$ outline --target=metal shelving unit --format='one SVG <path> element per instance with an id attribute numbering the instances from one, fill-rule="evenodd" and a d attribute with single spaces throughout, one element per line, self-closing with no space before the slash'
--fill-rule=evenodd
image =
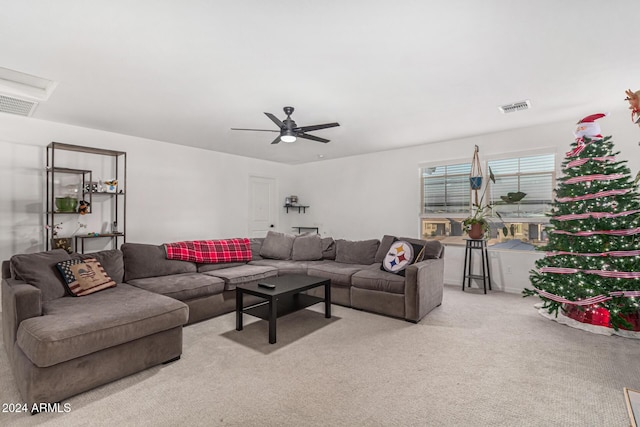
<path id="1" fill-rule="evenodd" d="M 94 197 L 105 197 L 110 198 L 111 208 L 111 220 L 118 224 L 118 232 L 86 235 L 75 235 L 70 237 L 75 238 L 75 250 L 78 251 L 78 241 L 80 241 L 81 252 L 84 253 L 84 240 L 90 238 L 108 238 L 112 240 L 112 245 L 114 249 L 118 247 L 118 239 L 122 238 L 122 242 L 126 242 L 126 152 L 75 145 L 57 142 L 52 142 L 47 146 L 46 167 L 46 206 L 45 210 L 46 218 L 45 246 L 47 251 L 53 247 L 54 229 L 57 215 L 79 215 L 78 211 L 70 212 L 57 211 L 55 201 L 57 195 L 54 185 L 57 174 L 75 174 L 80 176 L 80 184 L 79 199 L 88 202 L 89 206 L 86 214 L 92 214 Z M 86 169 L 80 169 L 61 167 L 57 163 L 56 152 L 61 150 L 103 156 L 112 157 L 114 162 L 115 178 L 118 182 L 118 193 L 93 191 L 92 182 L 93 171 Z"/>

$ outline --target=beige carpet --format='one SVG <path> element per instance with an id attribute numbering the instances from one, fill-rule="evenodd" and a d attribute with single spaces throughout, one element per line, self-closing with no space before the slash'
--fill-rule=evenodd
<path id="1" fill-rule="evenodd" d="M 593 334 L 552 322 L 539 315 L 533 306 L 537 299 L 496 292 L 486 295 L 446 286 L 444 303 L 417 325 L 399 320 L 334 305 L 334 319 L 324 319 L 320 305 L 278 320 L 278 344 L 267 344 L 267 323 L 245 316 L 247 325 L 242 333 L 235 331 L 234 313 L 185 328 L 183 358 L 176 363 L 151 369 L 67 400 L 71 407 L 71 413 L 29 415 L 0 413 L 0 425 L 103 426 L 143 425 L 318 426 L 629 426 L 622 390 L 624 386 L 640 390 L 640 340 Z M 0 353 L 1 403 L 20 402 L 3 348 Z"/>

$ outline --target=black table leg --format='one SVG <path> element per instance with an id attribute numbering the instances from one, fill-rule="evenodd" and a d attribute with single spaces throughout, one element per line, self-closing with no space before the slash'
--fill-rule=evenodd
<path id="1" fill-rule="evenodd" d="M 329 284 L 331 283 L 325 284 L 325 296 L 324 294 L 325 302 L 325 317 L 327 318 L 331 318 L 331 284 Z"/>
<path id="2" fill-rule="evenodd" d="M 272 344 L 276 343 L 276 332 L 277 310 L 277 298 L 270 298 L 269 301 L 269 343 Z"/>
<path id="3" fill-rule="evenodd" d="M 243 330 L 243 293 L 240 288 L 236 288 L 236 330 L 239 331 Z"/>

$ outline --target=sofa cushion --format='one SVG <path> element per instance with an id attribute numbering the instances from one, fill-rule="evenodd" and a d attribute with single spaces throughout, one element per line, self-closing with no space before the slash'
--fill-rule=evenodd
<path id="1" fill-rule="evenodd" d="M 375 256 L 375 263 L 381 263 L 386 256 L 391 246 L 396 239 L 395 236 L 388 235 L 384 235 L 380 242 L 378 249 Z M 403 240 L 405 239 L 400 239 Z"/>
<path id="2" fill-rule="evenodd" d="M 116 286 L 116 283 L 108 276 L 100 263 L 94 258 L 89 258 L 85 259 L 73 259 L 60 262 L 55 264 L 62 275 L 67 289 L 70 295 L 79 297 L 89 295 L 96 292 Z"/>
<path id="3" fill-rule="evenodd" d="M 143 289 L 177 299 L 183 301 L 215 295 L 223 292 L 224 288 L 224 283 L 221 279 L 204 274 L 196 273 L 184 273 L 172 275 L 134 279 L 127 283 Z"/>
<path id="4" fill-rule="evenodd" d="M 336 245 L 334 239 L 331 237 L 326 237 L 321 239 L 322 245 L 322 259 L 335 260 L 336 254 Z"/>
<path id="5" fill-rule="evenodd" d="M 152 293 L 124 284 L 93 294 L 85 298 L 61 298 L 43 303 L 43 316 L 33 317 L 21 322 L 18 330 L 16 343 L 27 357 L 38 367 L 50 366 L 159 332 L 181 326 L 187 322 L 188 314 L 188 307 L 175 299 Z"/>
<path id="6" fill-rule="evenodd" d="M 56 266 L 58 262 L 65 261 L 71 259 L 70 255 L 63 249 L 56 249 L 51 251 L 27 254 L 19 254 L 11 257 L 10 262 L 14 277 L 18 278 L 36 287 L 41 290 L 42 301 L 49 301 L 66 296 L 66 291 L 62 277 Z"/>
<path id="7" fill-rule="evenodd" d="M 278 275 L 278 270 L 274 267 L 254 265 L 245 265 L 241 266 L 206 272 L 204 274 L 216 277 L 224 280 L 224 290 L 234 290 L 237 284 L 240 284 L 257 281 L 269 277 L 273 277 Z"/>
<path id="8" fill-rule="evenodd" d="M 355 264 L 364 264 L 369 265 L 375 263 L 375 256 L 379 246 L 380 241 L 376 239 L 357 241 L 352 241 L 341 239 L 336 240 L 336 262 Z"/>
<path id="9" fill-rule="evenodd" d="M 303 261 L 283 260 L 261 259 L 262 260 L 251 261 L 249 265 L 254 265 L 274 267 L 278 270 L 278 276 L 286 275 L 291 274 L 307 274 L 308 265 L 311 265 L 315 263 L 322 263 L 322 260 L 316 261 Z"/>
<path id="10" fill-rule="evenodd" d="M 262 245 L 264 241 L 264 238 L 250 238 L 250 243 L 252 255 L 252 260 L 264 259 L 260 256 L 260 250 Z"/>
<path id="11" fill-rule="evenodd" d="M 287 260 L 285 259 L 291 259 L 291 255 L 295 236 L 279 232 L 269 231 L 262 244 L 260 251 L 260 255 L 264 258 Z"/>
<path id="12" fill-rule="evenodd" d="M 114 249 L 115 250 L 106 250 L 85 254 L 77 254 L 81 260 L 82 259 L 95 258 L 102 266 L 107 274 L 117 283 L 122 283 L 124 280 L 124 263 L 122 251 Z"/>
<path id="13" fill-rule="evenodd" d="M 354 274 L 351 279 L 352 286 L 358 288 L 385 292 L 397 294 L 404 294 L 405 284 L 405 279 L 403 276 L 383 271 L 378 268 L 367 268 L 369 269 L 364 269 Z"/>
<path id="14" fill-rule="evenodd" d="M 293 243 L 292 254 L 292 259 L 297 261 L 322 260 L 322 239 L 318 234 L 312 233 L 314 234 L 308 234 L 296 236 Z"/>
<path id="15" fill-rule="evenodd" d="M 371 265 L 349 264 L 341 263 L 334 261 L 327 260 L 317 263 L 310 264 L 307 269 L 307 275 L 331 279 L 332 285 L 341 286 L 351 286 L 351 276 L 361 270 L 372 267 Z"/>
<path id="16" fill-rule="evenodd" d="M 244 265 L 247 264 L 244 262 L 232 262 L 228 263 L 224 263 L 202 264 L 197 264 L 197 272 L 202 273 L 215 270 Z"/>
<path id="17" fill-rule="evenodd" d="M 197 268 L 195 263 L 184 261 L 166 259 L 166 253 L 163 245 L 157 245 L 133 243 L 124 243 L 121 247 L 124 257 L 125 269 L 124 280 L 128 282 L 133 279 L 162 276 L 183 273 L 196 272 Z"/>

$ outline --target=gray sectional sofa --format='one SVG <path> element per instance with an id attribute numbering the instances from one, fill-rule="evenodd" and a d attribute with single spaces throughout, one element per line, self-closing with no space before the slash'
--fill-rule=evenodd
<path id="1" fill-rule="evenodd" d="M 87 254 L 69 254 L 62 250 L 16 255 L 2 264 L 2 326 L 4 343 L 19 391 L 26 404 L 57 402 L 79 393 L 150 367 L 179 358 L 182 352 L 182 326 L 233 311 L 235 307 L 235 286 L 240 283 L 257 282 L 277 275 L 306 274 L 332 279 L 332 303 L 417 322 L 442 302 L 444 266 L 444 247 L 438 242 L 404 238 L 400 239 L 424 246 L 424 260 L 407 266 L 404 277 L 381 270 L 380 265 L 395 238 L 391 236 L 358 242 L 326 238 L 270 233 L 267 239 L 251 239 L 252 261 L 242 263 L 202 264 L 167 259 L 163 245 L 124 243 L 120 249 Z M 96 258 L 118 286 L 83 297 L 68 297 L 55 264 L 75 257 Z M 245 297 L 245 306 L 260 301 L 255 297 Z"/>

